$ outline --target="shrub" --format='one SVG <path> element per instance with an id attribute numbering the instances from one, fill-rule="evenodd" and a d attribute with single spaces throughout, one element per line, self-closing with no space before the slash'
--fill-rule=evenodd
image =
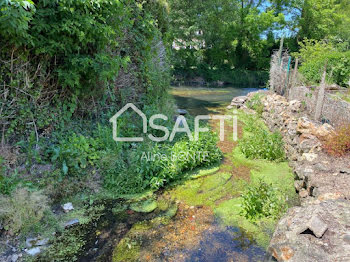
<path id="1" fill-rule="evenodd" d="M 272 161 L 282 161 L 285 159 L 285 155 L 283 146 L 284 144 L 281 136 L 278 132 L 270 133 L 263 129 L 259 129 L 255 128 L 251 135 L 244 137 L 239 143 L 240 148 L 243 153 L 247 158 L 256 159 L 264 159 Z"/>
<path id="2" fill-rule="evenodd" d="M 337 128 L 335 133 L 328 138 L 328 139 L 323 142 L 323 147 L 328 154 L 335 156 L 342 156 L 350 152 L 350 124 L 346 124 L 348 125 L 344 125 Z"/>
<path id="3" fill-rule="evenodd" d="M 168 147 L 166 151 L 167 158 L 155 166 L 163 166 L 161 171 L 151 178 L 151 187 L 158 187 L 175 180 L 185 171 L 192 170 L 195 168 L 205 166 L 209 166 L 221 160 L 222 154 L 220 150 L 217 146 L 217 138 L 215 134 L 210 132 L 206 133 L 200 133 L 198 141 L 190 141 L 186 139 L 183 139 Z"/>
<path id="4" fill-rule="evenodd" d="M 99 158 L 98 145 L 97 141 L 93 138 L 73 133 L 72 135 L 59 141 L 58 145 L 52 146 L 49 150 L 49 154 L 51 157 L 51 162 L 59 165 L 62 169 L 63 174 L 65 175 L 69 174 L 73 175 L 80 174 L 82 170 L 87 168 L 90 165 L 94 165 Z"/>
<path id="5" fill-rule="evenodd" d="M 0 194 L 9 195 L 10 195 L 12 191 L 16 188 L 21 181 L 17 174 L 16 170 L 15 173 L 7 176 L 1 170 L 1 166 L 0 168 Z M 1 158 L 0 160 L 0 166 L 1 164 Z"/>
<path id="6" fill-rule="evenodd" d="M 12 196 L 0 196 L 0 220 L 5 229 L 13 233 L 19 233 L 17 232 L 25 233 L 29 231 L 34 225 L 40 222 L 44 215 L 44 213 L 48 208 L 48 198 L 38 191 L 34 192 L 29 192 L 27 189 L 21 188 L 13 192 Z"/>
<path id="7" fill-rule="evenodd" d="M 281 213 L 286 209 L 282 196 L 272 185 L 265 182 L 260 179 L 257 185 L 249 185 L 246 191 L 242 196 L 242 209 L 243 207 L 242 215 L 249 219 L 256 219 L 264 217 L 269 217 L 278 218 Z"/>
<path id="8" fill-rule="evenodd" d="M 158 50 L 158 44 L 162 38 L 166 40 L 166 30 L 167 10 L 165 1 L 117 1 L 95 0 L 91 1 L 79 0 L 43 1 L 18 0 L 16 1 L 0 1 L 0 61 L 0 78 L 5 94 L 1 96 L 2 110 L 0 128 L 4 133 L 5 142 L 11 144 L 27 137 L 33 132 L 37 138 L 49 134 L 60 126 L 66 126 L 70 120 L 105 117 L 107 111 L 113 110 L 126 102 L 151 103 L 158 105 L 169 84 L 169 73 L 164 70 L 166 64 L 156 63 L 155 58 L 163 59 Z M 154 99 L 149 102 L 145 97 Z"/>
<path id="9" fill-rule="evenodd" d="M 249 100 L 248 100 L 246 104 L 248 108 L 249 108 L 256 111 L 259 114 L 257 115 L 262 115 L 262 114 L 264 110 L 264 106 L 261 100 L 263 95 L 258 93 L 257 93 Z"/>
<path id="10" fill-rule="evenodd" d="M 342 50 L 331 44 L 323 42 L 310 40 L 305 40 L 304 43 L 301 43 L 301 48 L 297 56 L 301 57 L 302 64 L 299 70 L 302 74 L 311 84 L 320 83 L 324 66 L 327 60 L 327 72 L 328 82 L 336 83 L 343 86 L 349 85 L 348 84 L 350 72 L 350 51 Z"/>
<path id="11" fill-rule="evenodd" d="M 136 193 L 149 188 L 158 189 L 176 180 L 184 172 L 199 167 L 211 165 L 221 160 L 222 156 L 221 152 L 217 147 L 217 137 L 212 133 L 201 133 L 199 137 L 198 141 L 190 141 L 184 137 L 173 144 L 140 144 L 139 147 L 132 149 L 130 153 L 125 153 L 124 158 L 120 156 L 114 156 L 109 159 L 105 157 L 101 166 L 105 181 L 105 187 L 118 193 Z M 205 152 L 209 153 L 204 156 Z"/>

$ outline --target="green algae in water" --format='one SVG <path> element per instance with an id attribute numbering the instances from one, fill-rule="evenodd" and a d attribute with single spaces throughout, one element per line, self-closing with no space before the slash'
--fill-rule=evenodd
<path id="1" fill-rule="evenodd" d="M 233 182 L 231 178 L 232 176 L 231 174 L 223 173 L 219 173 L 212 175 L 198 178 L 198 179 L 188 181 L 183 184 L 178 186 L 170 192 L 171 198 L 178 200 L 183 201 L 189 205 L 204 205 L 213 207 L 215 206 L 215 202 L 229 195 L 234 195 L 237 190 L 237 184 Z"/>
<path id="2" fill-rule="evenodd" d="M 152 199 L 149 199 L 145 201 L 132 203 L 130 206 L 130 209 L 136 212 L 145 213 L 149 213 L 154 211 L 157 207 L 158 206 L 157 201 L 156 201 Z"/>
<path id="3" fill-rule="evenodd" d="M 255 221 L 251 221 L 247 219 L 241 215 L 242 207 L 242 198 L 234 198 L 221 203 L 214 209 L 214 213 L 217 218 L 219 223 L 223 226 L 238 227 L 252 237 L 256 241 L 259 246 L 266 248 L 269 243 L 271 235 L 273 232 L 276 222 L 273 218 L 262 218 Z"/>
<path id="4" fill-rule="evenodd" d="M 140 201 L 145 200 L 153 196 L 154 192 L 155 191 L 149 190 L 144 192 L 135 194 L 130 194 L 119 196 L 122 198 L 126 200 L 135 201 Z"/>
<path id="5" fill-rule="evenodd" d="M 124 237 L 119 243 L 115 249 L 113 253 L 113 256 L 112 261 L 115 262 L 122 262 L 129 261 L 131 262 L 138 261 L 140 252 L 141 246 L 138 240 L 127 237 Z"/>
<path id="6" fill-rule="evenodd" d="M 289 167 L 288 162 L 272 162 L 265 160 L 255 160 L 247 159 L 240 151 L 238 147 L 234 149 L 232 156 L 232 161 L 237 164 L 249 167 L 251 169 L 250 176 L 251 183 L 257 183 L 261 180 L 269 184 L 271 184 L 277 189 L 285 195 L 287 202 L 292 204 L 296 202 L 298 198 L 295 192 L 294 183 L 294 176 L 291 168 Z"/>
<path id="7" fill-rule="evenodd" d="M 170 223 L 170 217 L 163 216 L 161 217 L 157 217 L 150 221 L 145 221 L 134 224 L 133 226 L 123 239 L 117 245 L 113 252 L 113 256 L 112 261 L 115 262 L 124 262 L 128 261 L 133 262 L 139 261 L 140 257 L 140 253 L 143 243 L 148 239 L 146 234 L 149 230 L 157 228 L 160 225 L 166 225 Z"/>
<path id="8" fill-rule="evenodd" d="M 270 218 L 262 218 L 255 221 L 251 221 L 241 215 L 242 207 L 242 199 L 240 196 L 244 191 L 249 182 L 238 179 L 233 179 L 231 174 L 225 173 L 217 173 L 213 175 L 204 176 L 194 180 L 188 181 L 183 184 L 178 186 L 170 192 L 172 198 L 182 201 L 189 205 L 204 205 L 212 207 L 215 215 L 222 226 L 239 227 L 253 237 L 258 244 L 263 247 L 267 246 L 276 223 L 276 219 Z M 294 188 L 294 175 L 286 162 L 279 163 L 262 160 L 251 160 L 247 159 L 240 152 L 239 148 L 235 148 L 231 157 L 236 166 L 242 165 L 250 168 L 250 177 L 251 183 L 256 183 L 261 179 L 267 183 L 271 183 L 277 190 L 284 193 L 286 197 L 286 201 L 297 197 Z"/>
<path id="9" fill-rule="evenodd" d="M 200 169 L 184 174 L 184 180 L 174 184 L 174 188 L 165 192 L 170 194 L 171 200 L 180 200 L 190 206 L 197 206 L 201 205 L 211 207 L 222 231 L 225 232 L 230 228 L 238 228 L 243 232 L 245 237 L 253 240 L 261 247 L 266 248 L 273 233 L 277 218 L 261 218 L 253 221 L 248 219 L 241 215 L 242 211 L 242 201 L 241 194 L 244 192 L 248 182 L 241 179 L 235 179 L 231 174 L 232 169 L 228 165 L 222 164 L 221 166 L 207 169 Z M 271 162 L 263 160 L 251 160 L 246 158 L 240 151 L 239 147 L 236 147 L 231 154 L 225 154 L 234 164 L 233 168 L 241 166 L 246 167 L 249 173 L 249 183 L 255 184 L 260 180 L 273 185 L 278 190 L 284 193 L 286 199 L 286 203 L 293 199 L 297 199 L 294 188 L 294 175 L 286 162 Z M 158 217 L 151 222 L 152 226 L 148 223 L 135 225 L 127 236 L 133 240 L 141 240 L 131 243 L 137 243 L 129 250 L 124 249 L 129 247 L 122 240 L 115 250 L 115 253 L 121 252 L 121 258 L 123 258 L 125 253 L 126 258 L 112 261 L 136 261 L 134 257 L 139 257 L 142 244 L 142 239 L 140 239 L 140 232 L 145 232 L 152 229 L 158 223 L 172 223 L 168 216 L 165 220 L 161 217 Z M 162 211 L 167 210 L 170 212 L 169 203 L 163 200 L 158 202 L 158 210 Z M 137 231 L 138 239 L 134 234 Z M 192 180 L 185 180 L 187 178 L 192 178 Z M 172 214 L 176 215 L 176 209 Z M 247 131 L 245 135 L 249 135 Z M 240 250 L 244 254 L 244 250 Z"/>

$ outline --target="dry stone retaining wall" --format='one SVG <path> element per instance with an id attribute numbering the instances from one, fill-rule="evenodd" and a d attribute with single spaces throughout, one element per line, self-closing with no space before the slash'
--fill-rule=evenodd
<path id="1" fill-rule="evenodd" d="M 350 261 L 350 158 L 336 158 L 329 156 L 322 151 L 322 140 L 327 138 L 334 130 L 330 124 L 323 124 L 310 120 L 303 108 L 303 102 L 296 100 L 289 101 L 285 98 L 275 94 L 268 93 L 262 100 L 264 106 L 263 119 L 271 131 L 279 131 L 283 136 L 285 143 L 285 151 L 295 174 L 295 187 L 301 199 L 301 206 L 289 209 L 287 213 L 278 224 L 269 246 L 268 250 L 272 258 L 278 261 L 304 262 L 339 261 Z M 250 93 L 247 99 L 235 98 L 230 106 L 245 108 L 244 103 L 252 97 L 255 93 Z M 349 116 L 350 109 L 346 112 Z"/>

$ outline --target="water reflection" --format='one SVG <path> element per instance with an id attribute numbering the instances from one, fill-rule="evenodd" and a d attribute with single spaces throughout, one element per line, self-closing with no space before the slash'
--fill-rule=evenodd
<path id="1" fill-rule="evenodd" d="M 228 87 L 222 88 L 193 87 L 185 86 L 181 86 L 179 87 L 172 87 L 171 91 L 179 108 L 183 108 L 188 110 L 191 114 L 195 115 L 213 113 L 207 108 L 214 108 L 229 104 L 233 97 L 246 95 L 250 92 L 258 90 L 257 88 Z"/>
<path id="2" fill-rule="evenodd" d="M 265 256 L 265 251 L 250 240 L 242 231 L 237 228 L 228 227 L 226 230 L 210 232 L 205 232 L 204 237 L 200 244 L 200 249 L 191 252 L 191 253 L 186 261 L 191 262 L 197 261 L 204 262 L 209 262 L 213 261 L 217 262 L 224 261 L 263 261 Z"/>

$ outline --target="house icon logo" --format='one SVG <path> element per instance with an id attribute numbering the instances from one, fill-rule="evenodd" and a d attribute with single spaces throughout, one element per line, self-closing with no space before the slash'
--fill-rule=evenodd
<path id="1" fill-rule="evenodd" d="M 142 118 L 143 124 L 143 133 L 147 134 L 147 119 L 146 115 L 133 104 L 132 103 L 128 103 L 120 110 L 109 120 L 113 125 L 113 139 L 117 142 L 143 142 L 145 138 L 141 137 L 118 137 L 118 126 L 117 119 L 126 111 L 130 108 L 134 111 Z"/>
<path id="2" fill-rule="evenodd" d="M 177 133 L 185 133 L 188 137 L 190 141 L 198 141 L 199 137 L 199 133 L 204 132 L 209 132 L 209 128 L 200 126 L 199 122 L 205 120 L 209 120 L 211 119 L 220 121 L 220 141 L 224 141 L 225 137 L 225 125 L 224 121 L 226 120 L 233 119 L 233 140 L 237 142 L 237 115 L 212 115 L 214 116 L 206 115 L 199 115 L 195 117 L 194 122 L 194 137 L 190 129 L 186 119 L 182 114 L 176 116 L 175 123 L 170 133 L 168 128 L 159 124 L 155 122 L 156 120 L 169 121 L 169 117 L 165 115 L 161 114 L 156 114 L 151 116 L 148 123 L 148 117 L 132 103 L 128 103 L 120 110 L 109 120 L 113 125 L 113 139 L 117 142 L 143 142 L 145 136 L 135 137 L 118 137 L 118 119 L 123 113 L 129 109 L 131 109 L 138 115 L 142 118 L 143 129 L 143 133 L 147 134 L 148 130 L 148 125 L 149 123 L 149 129 L 158 130 L 164 132 L 164 135 L 161 137 L 155 137 L 152 133 L 148 134 L 149 139 L 154 142 L 162 142 L 168 140 L 172 142 Z"/>

